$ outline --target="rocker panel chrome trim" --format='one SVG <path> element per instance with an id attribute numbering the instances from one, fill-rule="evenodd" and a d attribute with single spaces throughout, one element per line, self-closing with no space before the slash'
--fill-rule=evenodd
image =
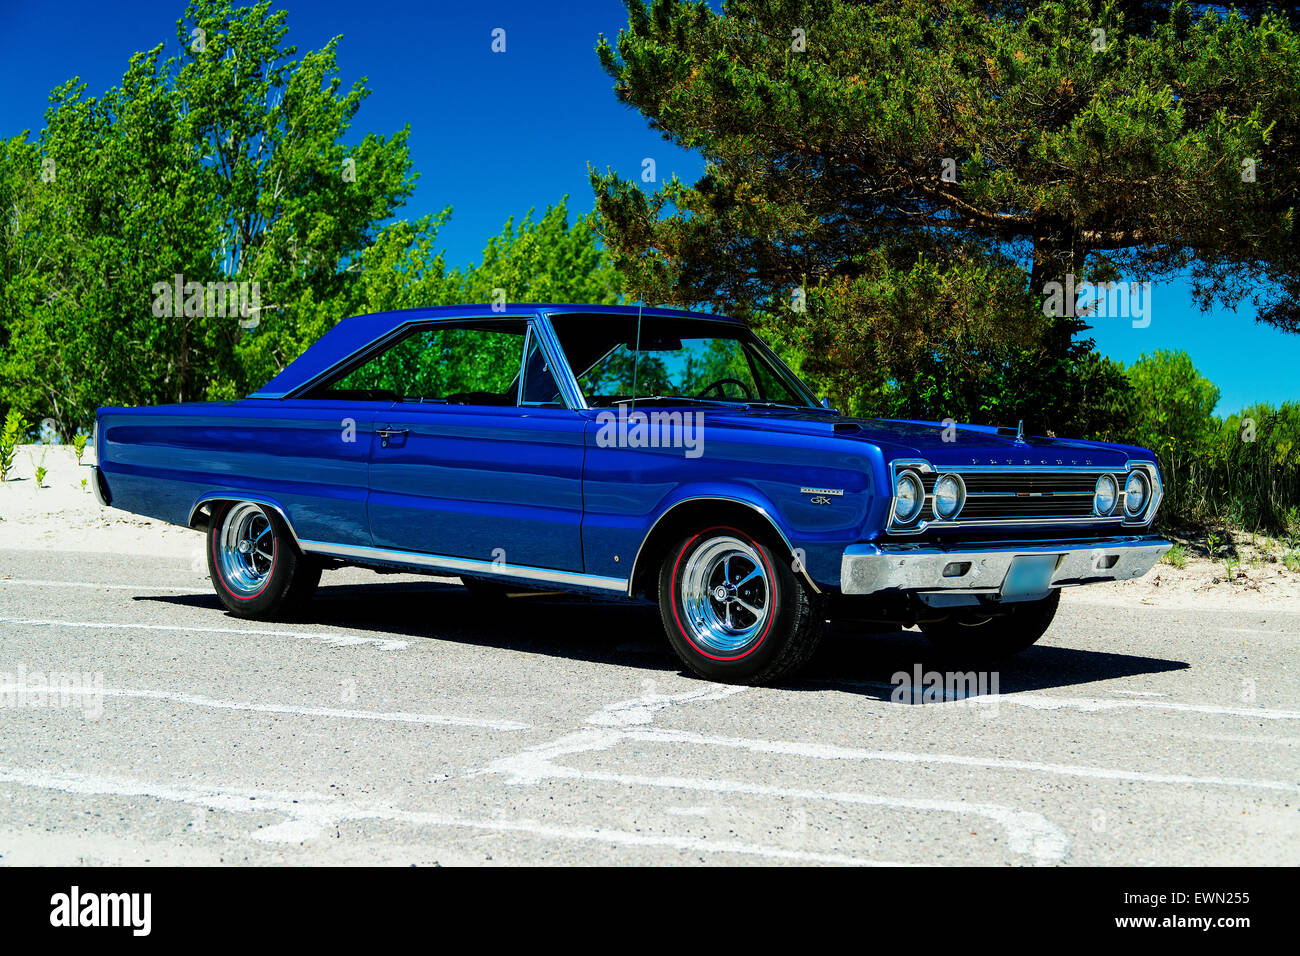
<path id="1" fill-rule="evenodd" d="M 317 541 L 303 541 L 299 544 L 304 551 L 327 556 L 401 564 L 456 573 L 465 572 L 576 586 L 601 590 L 625 592 L 628 584 L 626 579 L 614 578 L 541 568 L 496 563 L 474 559 L 418 552 L 339 544 Z"/>

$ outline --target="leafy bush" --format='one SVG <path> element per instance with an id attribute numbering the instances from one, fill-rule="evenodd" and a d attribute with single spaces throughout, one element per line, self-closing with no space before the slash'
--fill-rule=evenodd
<path id="1" fill-rule="evenodd" d="M 1149 357 L 1144 355 L 1126 371 L 1136 397 L 1131 427 L 1115 437 L 1152 449 L 1157 455 L 1165 481 L 1164 521 L 1222 522 L 1272 533 L 1300 535 L 1300 404 L 1287 402 L 1276 408 L 1261 403 L 1221 419 L 1212 414 L 1220 391 L 1196 370 L 1185 352 L 1160 351 Z"/>
<path id="2" fill-rule="evenodd" d="M 43 486 L 44 480 L 47 474 L 47 470 L 44 466 L 44 463 L 48 447 L 44 447 L 42 451 L 39 463 L 36 460 L 30 453 L 29 458 L 33 466 L 36 485 L 35 486 L 38 491 Z"/>
<path id="3" fill-rule="evenodd" d="M 0 429 L 0 481 L 7 480 L 8 474 L 12 468 L 17 447 L 22 440 L 27 428 L 27 423 L 21 413 L 14 409 L 10 408 Z"/>
<path id="4" fill-rule="evenodd" d="M 1167 564 L 1180 569 L 1184 568 L 1186 564 L 1186 549 L 1181 545 L 1175 545 L 1161 557 L 1161 563 Z"/>

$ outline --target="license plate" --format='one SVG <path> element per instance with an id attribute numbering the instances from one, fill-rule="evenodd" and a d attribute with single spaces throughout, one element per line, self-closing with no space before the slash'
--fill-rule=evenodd
<path id="1" fill-rule="evenodd" d="M 1055 554 L 1015 556 L 1002 585 L 1001 597 L 1005 600 L 1010 600 L 1039 597 L 1050 591 L 1050 582 L 1059 556 Z"/>

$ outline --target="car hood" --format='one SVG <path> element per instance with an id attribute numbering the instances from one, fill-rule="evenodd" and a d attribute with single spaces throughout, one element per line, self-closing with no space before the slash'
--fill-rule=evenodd
<path id="1" fill-rule="evenodd" d="M 979 465 L 1016 466 L 1078 466 L 1121 467 L 1143 450 L 1124 445 L 1026 435 L 1023 441 L 988 426 L 956 425 L 934 422 L 856 418 L 823 413 L 781 409 L 753 409 L 744 411 L 707 410 L 704 423 L 719 426 L 821 436 L 833 436 L 847 441 L 872 443 L 880 448 L 886 461 L 902 458 L 923 458 L 939 468 Z"/>

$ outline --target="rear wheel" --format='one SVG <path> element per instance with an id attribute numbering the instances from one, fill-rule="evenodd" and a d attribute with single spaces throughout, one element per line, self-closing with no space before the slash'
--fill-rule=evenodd
<path id="1" fill-rule="evenodd" d="M 211 578 L 218 597 L 232 613 L 249 618 L 269 618 L 290 610 L 310 598 L 319 582 L 322 567 L 299 552 L 284 521 L 277 512 L 252 502 L 220 502 L 214 506 L 208 529 L 207 558 Z"/>
<path id="2" fill-rule="evenodd" d="M 974 616 L 949 618 L 943 621 L 922 624 L 921 628 L 927 639 L 946 654 L 968 661 L 993 661 L 1010 656 L 1026 649 L 1038 641 L 1051 625 L 1060 602 L 1060 592 L 1057 588 L 1045 599 L 1006 605 L 1000 615 L 981 617 Z"/>
<path id="3" fill-rule="evenodd" d="M 770 683 L 792 675 L 811 658 L 821 639 L 825 623 L 820 596 L 763 542 L 743 529 L 719 525 L 681 539 L 666 557 L 659 578 L 659 606 L 664 626 L 672 648 L 689 669 L 700 676 L 717 681 L 746 684 Z"/>

